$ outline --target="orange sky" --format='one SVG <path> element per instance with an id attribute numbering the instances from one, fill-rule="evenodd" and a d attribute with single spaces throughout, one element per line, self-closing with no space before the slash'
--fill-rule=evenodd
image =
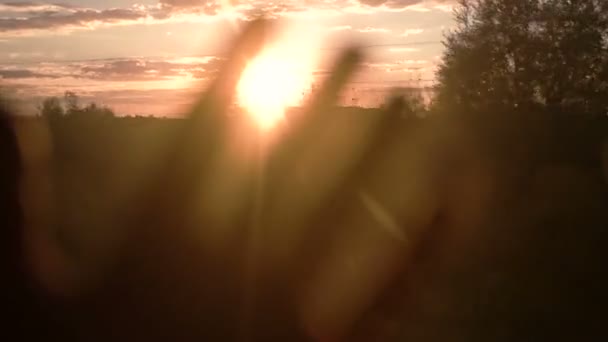
<path id="1" fill-rule="evenodd" d="M 303 63 L 305 57 L 314 61 L 314 65 L 307 65 L 312 81 L 317 83 L 327 70 L 340 48 L 354 41 L 364 47 L 366 62 L 346 90 L 344 98 L 359 105 L 376 105 L 389 87 L 432 85 L 435 69 L 442 52 L 441 37 L 452 26 L 451 0 L 278 0 L 273 2 L 254 0 L 107 0 L 103 1 L 83 0 L 63 1 L 61 6 L 50 2 L 13 1 L 0 1 L 0 85 L 4 90 L 33 104 L 43 96 L 60 95 L 67 90 L 74 91 L 84 99 L 108 104 L 121 114 L 178 115 L 214 75 L 221 64 L 226 42 L 249 20 L 260 13 L 280 18 L 293 30 L 288 37 L 275 43 L 277 48 L 284 48 L 283 58 Z M 301 51 L 294 53 L 295 46 Z"/>

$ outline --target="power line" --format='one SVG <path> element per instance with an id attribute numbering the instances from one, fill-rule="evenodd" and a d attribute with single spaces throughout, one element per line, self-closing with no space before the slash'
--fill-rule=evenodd
<path id="1" fill-rule="evenodd" d="M 432 79 L 409 79 L 407 80 L 389 80 L 369 81 L 352 81 L 347 83 L 350 84 L 372 84 L 391 83 L 400 83 L 421 82 L 432 82 L 436 80 Z"/>
<path id="2" fill-rule="evenodd" d="M 212 53 L 212 52 L 181 56 L 146 55 L 136 56 L 111 56 L 99 58 L 67 59 L 60 59 L 56 60 L 46 59 L 31 59 L 23 61 L 15 60 L 1 60 L 0 65 L 13 65 L 34 64 L 44 62 L 60 64 L 60 63 L 81 62 L 108 62 L 113 60 L 146 59 L 162 59 L 188 57 L 221 57 L 225 57 L 229 54 L 226 51 L 218 52 Z M 411 46 L 430 45 L 435 45 L 443 42 L 436 40 L 434 41 L 420 41 L 404 43 L 368 44 L 370 45 L 353 45 L 360 49 L 367 49 L 389 47 Z M 352 46 L 336 46 L 334 47 L 327 47 L 318 49 L 321 51 L 342 51 Z"/>
<path id="3" fill-rule="evenodd" d="M 398 43 L 377 44 L 363 45 L 356 45 L 354 46 L 361 49 L 376 48 L 389 47 L 408 46 L 429 45 L 433 45 L 442 43 L 442 41 L 416 41 L 418 42 Z M 320 50 L 324 51 L 333 50 L 343 50 L 349 47 L 347 46 L 343 46 L 341 47 L 331 47 L 321 48 Z"/>

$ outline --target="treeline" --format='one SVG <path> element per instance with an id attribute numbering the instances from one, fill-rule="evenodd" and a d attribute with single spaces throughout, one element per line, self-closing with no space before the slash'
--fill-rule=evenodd
<path id="1" fill-rule="evenodd" d="M 80 98 L 76 93 L 70 91 L 66 91 L 62 99 L 56 96 L 46 97 L 38 107 L 38 115 L 51 120 L 67 116 L 90 115 L 105 117 L 115 117 L 115 112 L 109 107 L 104 105 L 100 106 L 94 101 L 82 106 Z"/>
<path id="2" fill-rule="evenodd" d="M 525 111 L 532 112 L 544 111 L 554 115 L 573 115 L 591 117 L 607 117 L 608 110 L 608 2 L 601 0 L 569 1 L 557 0 L 498 1 L 476 0 L 460 0 L 455 12 L 456 27 L 445 37 L 445 49 L 438 73 L 437 92 L 435 103 L 437 111 L 452 113 L 457 112 L 513 113 Z"/>

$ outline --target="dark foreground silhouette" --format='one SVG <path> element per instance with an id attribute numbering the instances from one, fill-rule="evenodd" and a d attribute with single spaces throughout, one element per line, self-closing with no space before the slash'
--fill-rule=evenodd
<path id="1" fill-rule="evenodd" d="M 32 340 L 135 341 L 264 341 L 353 340 L 358 341 L 445 340 L 601 340 L 606 334 L 602 320 L 606 304 L 604 272 L 608 195 L 601 150 L 608 131 L 606 118 L 563 115 L 535 108 L 456 113 L 439 112 L 421 119 L 399 98 L 377 111 L 338 109 L 333 104 L 339 91 L 360 60 L 359 51 L 348 50 L 317 97 L 284 125 L 284 134 L 265 147 L 246 121 L 235 123 L 226 116 L 243 60 L 257 52 L 268 25 L 256 22 L 236 41 L 232 58 L 188 118 L 182 120 L 140 119 L 83 116 L 52 119 L 14 119 L 12 125 L 3 112 L 2 131 L 2 229 L 3 295 L 10 301 L 6 332 Z M 27 149 L 46 144 L 53 149 Z"/>
<path id="2" fill-rule="evenodd" d="M 65 336 L 67 330 L 77 340 L 240 340 L 244 335 L 253 340 L 307 340 L 325 335 L 349 335 L 348 340 L 400 340 L 406 337 L 434 340 L 459 339 L 517 339 L 550 340 L 565 336 L 580 339 L 602 336 L 605 284 L 602 276 L 605 251 L 608 195 L 602 173 L 599 138 L 592 138 L 603 121 L 586 125 L 570 117 L 565 125 L 552 117 L 540 119 L 459 118 L 457 123 L 446 119 L 408 119 L 388 114 L 377 139 L 337 181 L 319 185 L 321 174 L 302 186 L 280 158 L 267 164 L 265 199 L 258 237 L 251 237 L 253 199 L 231 212 L 229 217 L 203 215 L 190 207 L 183 192 L 166 203 L 170 190 L 181 185 L 182 177 L 165 179 L 161 190 L 144 186 L 163 144 L 168 144 L 185 126 L 182 120 L 112 118 L 83 135 L 87 119 L 54 121 L 57 211 L 61 245 L 86 270 L 78 281 L 82 289 L 69 297 L 46 297 L 22 266 L 22 221 L 16 200 L 19 169 L 14 138 L 4 122 L 3 143 L 4 186 L 3 215 L 3 261 L 7 266 L 3 292 L 12 303 L 11 326 L 24 336 Z M 327 111 L 343 123 L 383 116 L 382 112 Z M 296 140 L 280 146 L 283 159 L 305 160 Z M 381 205 L 397 223 L 397 231 L 374 210 L 369 198 Z M 314 209 L 306 199 L 326 187 L 332 190 Z M 151 188 L 159 194 L 140 197 L 132 193 Z M 252 198 L 253 190 L 243 189 L 233 198 Z M 255 277 L 248 276 L 251 258 L 256 258 Z M 139 208 L 151 198 L 153 210 Z M 179 222 L 175 215 L 189 217 Z M 91 153 L 100 148 L 108 152 Z"/>

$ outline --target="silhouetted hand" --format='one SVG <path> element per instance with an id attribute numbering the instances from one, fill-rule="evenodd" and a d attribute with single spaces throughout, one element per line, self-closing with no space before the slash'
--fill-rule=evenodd
<path id="1" fill-rule="evenodd" d="M 234 44 L 223 70 L 194 107 L 163 151 L 157 153 L 157 167 L 145 174 L 145 180 L 135 185 L 123 206 L 132 211 L 122 228 L 125 238 L 106 255 L 111 260 L 100 270 L 67 255 L 44 228 L 50 219 L 50 193 L 40 194 L 39 190 L 48 188 L 50 171 L 44 166 L 51 152 L 43 150 L 47 132 L 39 126 L 37 145 L 22 133 L 23 146 L 30 146 L 24 192 L 30 204 L 25 216 L 38 220 L 29 224 L 28 254 L 38 279 L 53 294 L 84 296 L 91 307 L 105 307 L 102 320 L 116 321 L 111 340 L 135 338 L 148 334 L 160 340 L 202 336 L 226 337 L 236 333 L 242 337 L 297 336 L 299 329 L 316 338 L 338 338 L 347 333 L 401 269 L 425 227 L 431 224 L 440 205 L 435 175 L 427 170 L 432 161 L 428 154 L 438 140 L 412 129 L 407 137 L 399 115 L 404 106 L 398 99 L 376 114 L 353 117 L 334 108 L 340 92 L 361 61 L 361 53 L 355 48 L 346 50 L 315 97 L 305 107 L 300 116 L 277 129 L 282 133 L 260 133 L 252 126 L 231 120 L 229 114 L 239 76 L 248 62 L 261 49 L 272 24 L 266 21 L 257 21 L 248 26 Z M 162 324 L 153 324 L 153 317 L 162 317 Z M 281 327 L 269 322 L 282 319 Z"/>
<path id="2" fill-rule="evenodd" d="M 343 335 L 398 271 L 403 259 L 422 228 L 432 219 L 433 199 L 424 197 L 429 183 L 419 169 L 424 161 L 411 158 L 405 163 L 399 162 L 411 147 L 404 144 L 398 114 L 401 108 L 397 102 L 376 115 L 363 115 L 353 118 L 334 109 L 340 92 L 362 58 L 356 48 L 344 52 L 317 95 L 308 103 L 295 121 L 287 122 L 281 135 L 273 140 L 251 127 L 238 131 L 228 114 L 241 71 L 261 47 L 271 24 L 261 21 L 249 26 L 234 46 L 230 57 L 222 72 L 194 108 L 161 167 L 159 176 L 141 202 L 151 204 L 132 226 L 142 226 L 142 222 L 151 222 L 144 233 L 135 234 L 133 242 L 148 250 L 155 244 L 160 251 L 174 245 L 166 254 L 148 252 L 177 264 L 192 263 L 182 277 L 171 273 L 172 282 L 195 282 L 191 272 L 236 274 L 218 276 L 224 287 L 236 286 L 229 281 L 240 282 L 234 291 L 241 296 L 238 320 L 243 325 L 241 334 L 271 334 L 282 329 L 264 324 L 267 316 L 285 319 L 283 330 L 304 328 L 314 337 Z M 412 172 L 416 177 L 399 181 L 410 193 L 394 192 L 394 182 L 402 172 Z M 227 269 L 213 271 L 220 265 L 201 267 L 204 258 L 211 258 Z M 246 141 L 234 148 L 236 138 Z M 402 230 L 403 222 L 409 225 L 408 233 Z M 175 257 L 175 248 L 185 257 Z M 230 301 L 216 304 L 229 306 Z M 146 233 L 158 237 L 145 238 Z"/>
<path id="3" fill-rule="evenodd" d="M 375 114 L 356 115 L 335 108 L 339 93 L 362 59 L 358 49 L 346 49 L 314 99 L 307 103 L 297 118 L 288 118 L 276 131 L 260 132 L 245 120 L 234 120 L 229 116 L 238 80 L 247 63 L 263 47 L 265 35 L 272 31 L 271 22 L 257 21 L 248 26 L 234 44 L 224 68 L 156 156 L 154 166 L 125 192 L 122 214 L 120 230 L 125 236 L 104 253 L 104 267 L 97 267 L 67 255 L 44 228 L 48 223 L 50 194 L 40 195 L 39 189 L 47 189 L 45 162 L 51 152 L 34 149 L 27 153 L 25 194 L 30 204 L 26 216 L 37 220 L 29 223 L 29 257 L 40 282 L 53 293 L 84 298 L 80 309 L 98 311 L 88 332 L 100 340 L 222 340 L 231 339 L 274 340 L 341 339 L 354 329 L 393 280 L 406 270 L 413 253 L 441 254 L 438 264 L 444 266 L 462 255 L 489 205 L 497 167 L 488 160 L 487 146 L 477 140 L 465 120 L 427 120 L 424 126 L 400 118 L 405 105 L 397 99 Z M 428 239 L 443 243 L 429 248 Z"/>

